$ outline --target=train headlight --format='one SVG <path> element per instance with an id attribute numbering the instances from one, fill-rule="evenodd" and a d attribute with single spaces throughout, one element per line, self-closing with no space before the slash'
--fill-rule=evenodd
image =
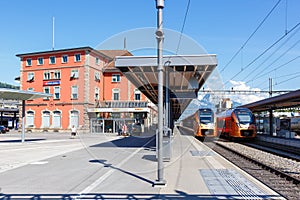
<path id="1" fill-rule="evenodd" d="M 248 129 L 249 128 L 249 124 L 243 124 L 237 123 L 240 128 Z"/>

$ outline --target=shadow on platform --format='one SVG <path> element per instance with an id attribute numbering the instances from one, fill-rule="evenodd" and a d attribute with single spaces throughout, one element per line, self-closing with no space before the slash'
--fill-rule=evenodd
<path id="1" fill-rule="evenodd" d="M 15 139 L 11 140 L 1 140 L 0 143 L 17 143 L 18 142 L 19 143 L 23 140 L 19 139 Z M 47 140 L 44 138 L 38 138 L 36 139 L 25 139 L 25 142 L 31 142 L 40 141 Z"/>
<path id="2" fill-rule="evenodd" d="M 131 176 L 135 178 L 139 179 L 152 185 L 153 185 L 153 181 L 147 179 L 143 177 L 128 171 L 124 170 L 120 168 L 116 167 L 109 163 L 105 163 L 107 162 L 107 160 L 103 160 L 102 159 L 98 160 L 90 160 L 89 162 L 93 163 L 97 163 L 101 164 L 105 167 L 111 168 L 112 169 L 117 170 L 121 172 Z"/>
<path id="3" fill-rule="evenodd" d="M 138 148 L 143 147 L 150 150 L 154 148 L 152 147 L 155 147 L 155 136 L 146 137 L 142 137 L 128 136 L 129 137 L 125 137 L 121 138 L 111 141 L 98 144 L 90 146 L 91 147 L 112 147 L 129 148 Z M 150 141 L 152 142 L 149 142 Z"/>

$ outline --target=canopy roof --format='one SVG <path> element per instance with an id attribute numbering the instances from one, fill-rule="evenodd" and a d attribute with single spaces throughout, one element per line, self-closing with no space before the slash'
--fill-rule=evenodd
<path id="1" fill-rule="evenodd" d="M 51 97 L 54 95 L 50 94 L 43 93 L 30 91 L 19 90 L 3 88 L 0 88 L 0 99 L 11 100 L 32 100 L 38 98 Z"/>
<path id="2" fill-rule="evenodd" d="M 166 75 L 169 77 L 164 80 L 168 80 L 169 84 L 168 89 L 170 93 L 171 108 L 174 115 L 175 113 L 177 119 L 193 98 L 197 98 L 198 89 L 199 90 L 211 74 L 217 65 L 216 55 L 202 54 L 204 55 L 180 55 L 164 56 L 163 61 L 165 68 Z M 118 56 L 115 60 L 115 67 L 119 69 L 134 85 L 154 103 L 157 104 L 158 100 L 158 84 L 157 61 L 157 56 Z"/>
<path id="3" fill-rule="evenodd" d="M 254 112 L 266 111 L 272 109 L 272 110 L 276 109 L 293 107 L 300 106 L 300 90 L 296 90 L 296 91 L 291 92 L 266 99 L 248 104 L 242 106 L 242 107 L 246 107 L 250 109 Z"/>

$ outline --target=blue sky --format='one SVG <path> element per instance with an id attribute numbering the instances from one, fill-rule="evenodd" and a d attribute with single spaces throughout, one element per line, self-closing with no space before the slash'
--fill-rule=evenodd
<path id="1" fill-rule="evenodd" d="M 299 88 L 300 78 L 300 46 L 298 42 L 300 38 L 300 25 L 296 26 L 300 21 L 299 9 L 300 1 L 296 0 L 191 0 L 183 31 L 184 36 L 189 38 L 204 48 L 207 53 L 216 54 L 218 59 L 218 70 L 227 89 L 231 87 L 268 90 L 268 79 L 273 78 L 273 90 L 294 90 Z M 0 25 L 1 29 L 0 46 L 0 81 L 12 84 L 16 84 L 13 79 L 20 74 L 20 63 L 15 54 L 52 50 L 52 18 L 55 17 L 55 49 L 71 48 L 85 46 L 98 47 L 103 42 L 117 34 L 136 29 L 142 29 L 148 27 L 156 27 L 156 15 L 155 0 L 112 0 L 108 1 L 92 0 L 81 1 L 77 0 L 0 0 Z M 182 28 L 187 6 L 189 0 L 166 0 L 163 12 L 164 28 L 180 32 Z M 239 53 L 230 61 L 271 10 L 279 1 L 279 3 L 270 15 Z M 123 49 L 123 43 L 111 45 L 111 49 Z M 267 52 L 262 54 L 281 37 L 284 37 Z M 128 45 L 136 41 L 129 40 Z M 175 39 L 173 43 L 179 43 Z"/>

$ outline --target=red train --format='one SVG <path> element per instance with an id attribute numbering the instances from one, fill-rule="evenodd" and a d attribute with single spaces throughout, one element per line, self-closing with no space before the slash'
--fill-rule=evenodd
<path id="1" fill-rule="evenodd" d="M 218 114 L 216 117 L 216 130 L 217 134 L 226 137 L 230 139 L 253 139 L 256 137 L 256 133 L 255 118 L 251 111 L 247 108 L 234 108 L 236 109 L 231 109 Z"/>

